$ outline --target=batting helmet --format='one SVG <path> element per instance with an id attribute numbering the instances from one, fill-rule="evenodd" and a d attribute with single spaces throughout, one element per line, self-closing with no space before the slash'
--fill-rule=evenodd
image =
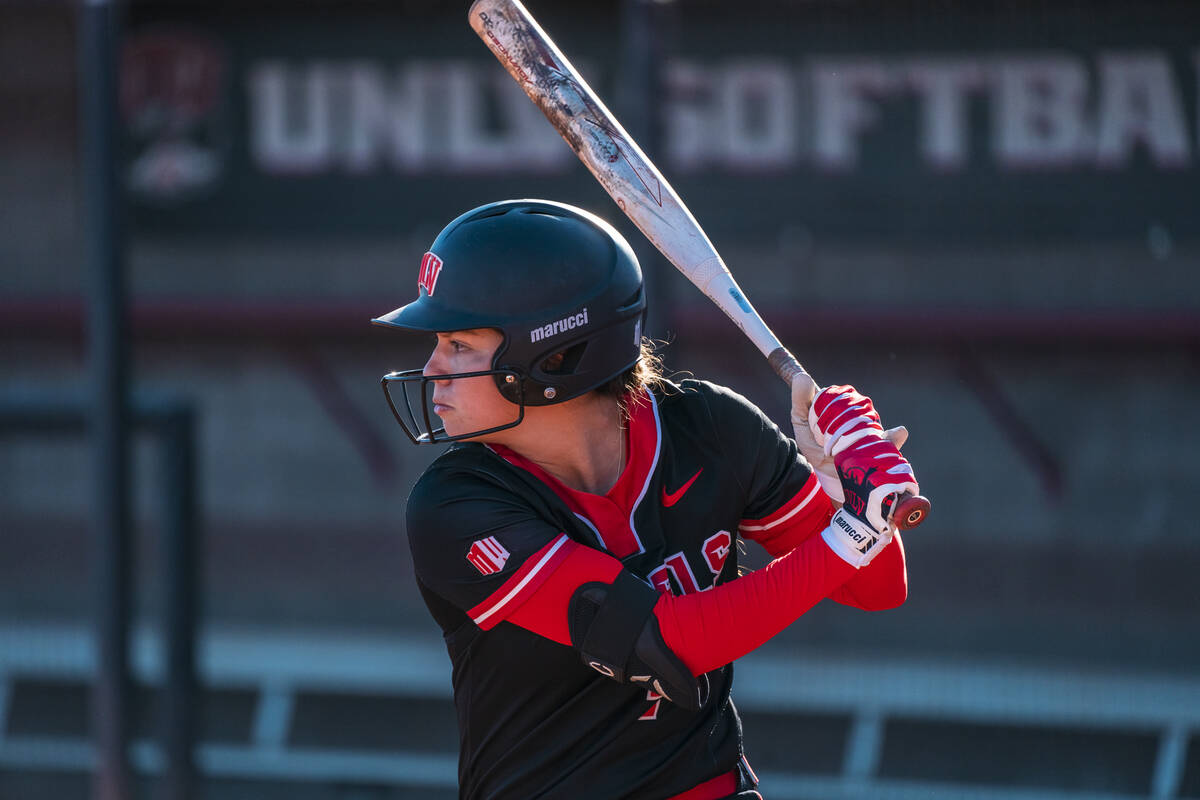
<path id="1" fill-rule="evenodd" d="M 510 200 L 485 205 L 461 215 L 442 230 L 420 262 L 417 300 L 373 320 L 373 324 L 423 332 L 446 332 L 478 328 L 496 328 L 504 337 L 487 372 L 425 376 L 420 369 L 391 373 L 383 378 L 384 395 L 398 420 L 414 443 L 432 443 L 468 438 L 518 425 L 526 407 L 564 402 L 599 387 L 638 363 L 646 303 L 641 268 L 627 241 L 613 227 L 593 214 L 566 204 L 540 200 Z M 430 380 L 492 374 L 501 395 L 518 406 L 517 418 L 509 424 L 450 437 L 431 425 L 426 392 Z M 420 385 L 421 422 L 413 411 L 409 389 Z M 401 386 L 407 419 L 393 399 L 390 386 Z M 548 364 L 546 359 L 560 352 L 564 357 Z"/>

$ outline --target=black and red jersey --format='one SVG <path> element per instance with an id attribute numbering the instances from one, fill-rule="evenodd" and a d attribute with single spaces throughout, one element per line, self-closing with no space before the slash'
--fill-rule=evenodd
<path id="1" fill-rule="evenodd" d="M 903 598 L 904 558 L 898 543 L 858 574 L 835 557 L 814 534 L 826 526 L 832 507 L 793 442 L 743 396 L 710 383 L 688 380 L 630 400 L 626 467 L 614 487 L 604 496 L 574 491 L 508 449 L 477 444 L 453 445 L 428 468 L 414 488 L 408 503 L 408 534 L 419 588 L 431 613 L 442 629 L 453 667 L 452 679 L 460 732 L 459 796 L 493 800 L 671 798 L 733 771 L 742 757 L 740 720 L 730 697 L 732 658 L 761 643 L 762 636 L 745 645 L 741 614 L 756 614 L 756 602 L 773 606 L 769 573 L 738 580 L 737 534 L 758 541 L 777 557 L 804 543 L 812 551 L 802 574 L 814 601 L 825 595 L 862 607 L 886 607 Z M 684 710 L 642 687 L 618 683 L 588 668 L 570 645 L 566 609 L 572 591 L 587 580 L 610 580 L 624 568 L 663 592 L 663 635 L 699 677 L 705 701 L 698 712 Z M 688 600 L 720 599 L 711 588 L 731 582 L 752 590 L 735 595 L 736 602 L 684 607 Z"/>

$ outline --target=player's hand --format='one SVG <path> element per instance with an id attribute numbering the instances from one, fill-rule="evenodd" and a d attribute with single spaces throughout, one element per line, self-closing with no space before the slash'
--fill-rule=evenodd
<path id="1" fill-rule="evenodd" d="M 901 428 L 885 432 L 870 399 L 849 386 L 831 386 L 817 394 L 809 409 L 809 429 L 814 443 L 825 457 L 832 460 L 838 477 L 845 508 L 879 533 L 890 527 L 889 517 L 894 500 L 903 492 L 920 493 L 911 465 L 899 452 L 899 446 L 908 436 Z"/>
<path id="2" fill-rule="evenodd" d="M 793 379 L 791 417 L 795 439 L 798 448 L 812 467 L 821 486 L 828 497 L 836 503 L 843 503 L 845 497 L 834 460 L 815 439 L 809 418 L 809 412 L 814 400 L 813 381 L 805 375 L 799 374 Z M 884 436 L 899 450 L 908 439 L 908 431 L 902 425 L 884 431 Z"/>

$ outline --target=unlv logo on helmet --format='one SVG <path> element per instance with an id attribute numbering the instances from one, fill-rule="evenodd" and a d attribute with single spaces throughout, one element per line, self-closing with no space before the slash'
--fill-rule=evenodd
<path id="1" fill-rule="evenodd" d="M 443 264 L 443 260 L 431 251 L 425 253 L 422 259 L 419 274 L 418 283 L 419 287 L 424 288 L 428 296 L 432 296 L 434 292 Z"/>

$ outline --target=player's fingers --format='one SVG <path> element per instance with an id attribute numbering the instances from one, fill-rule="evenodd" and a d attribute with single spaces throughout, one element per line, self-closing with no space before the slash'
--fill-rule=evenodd
<path id="1" fill-rule="evenodd" d="M 908 438 L 908 432 L 905 426 L 898 426 L 885 431 L 885 437 L 895 446 L 897 450 L 901 449 Z"/>
<path id="2" fill-rule="evenodd" d="M 900 481 L 875 487 L 870 493 L 866 510 L 866 518 L 868 523 L 878 531 L 884 531 L 894 524 L 889 520 L 883 518 L 882 500 L 892 494 L 898 497 L 905 492 L 909 492 L 913 494 L 919 494 L 919 486 L 913 481 Z"/>
<path id="3" fill-rule="evenodd" d="M 807 373 L 801 372 L 793 376 L 791 383 L 791 396 L 793 408 L 797 415 L 807 417 L 817 391 L 816 385 L 812 378 Z"/>

